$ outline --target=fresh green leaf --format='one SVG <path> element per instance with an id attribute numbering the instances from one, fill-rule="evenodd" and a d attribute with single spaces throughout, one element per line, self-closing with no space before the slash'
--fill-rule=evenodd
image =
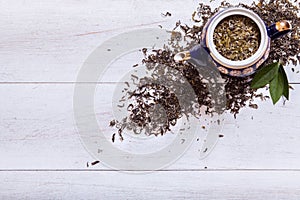
<path id="1" fill-rule="evenodd" d="M 289 100 L 289 85 L 286 73 L 285 72 L 284 68 L 281 64 L 279 71 L 279 72 L 282 76 L 283 80 L 283 96 L 286 97 L 287 100 Z"/>
<path id="2" fill-rule="evenodd" d="M 261 68 L 263 69 L 259 70 L 253 79 L 251 84 L 251 88 L 256 89 L 263 87 L 272 81 L 274 77 L 278 74 L 280 63 L 278 62 L 276 62 L 263 67 Z"/>
<path id="3" fill-rule="evenodd" d="M 275 104 L 276 104 L 282 95 L 283 94 L 284 84 L 284 79 L 282 73 L 277 73 L 277 74 L 271 81 L 269 85 L 270 87 L 270 94 L 274 105 Z"/>

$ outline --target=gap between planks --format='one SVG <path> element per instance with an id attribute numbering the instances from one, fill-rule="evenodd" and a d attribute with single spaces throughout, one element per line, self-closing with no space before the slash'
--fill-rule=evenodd
<path id="1" fill-rule="evenodd" d="M 60 84 L 113 84 L 122 83 L 120 82 L 0 82 L 0 85 L 21 85 L 25 84 L 30 85 L 39 84 L 43 85 Z M 299 85 L 300 83 L 300 82 L 292 82 L 288 84 L 295 85 Z"/>
<path id="2" fill-rule="evenodd" d="M 265 172 L 300 172 L 300 169 L 274 169 L 268 168 L 270 169 L 170 169 L 150 170 L 129 170 L 131 169 L 124 170 L 104 169 L 0 169 L 0 173 L 3 172 L 177 172 L 175 171 L 184 172 Z"/>

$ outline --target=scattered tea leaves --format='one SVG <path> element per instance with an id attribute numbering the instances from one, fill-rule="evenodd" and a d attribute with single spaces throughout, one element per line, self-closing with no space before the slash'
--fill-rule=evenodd
<path id="1" fill-rule="evenodd" d="M 112 141 L 114 144 L 115 140 L 115 134 L 116 136 L 115 132 L 112 136 Z"/>
<path id="2" fill-rule="evenodd" d="M 86 167 L 94 166 L 95 165 L 101 162 L 97 160 L 98 161 L 94 161 L 90 163 L 88 162 L 86 163 Z"/>
<path id="3" fill-rule="evenodd" d="M 268 58 L 264 63 L 269 64 L 275 62 L 280 62 L 284 66 L 292 61 L 292 57 L 296 56 L 299 63 L 300 57 L 298 57 L 300 50 L 300 40 L 295 38 L 297 38 L 300 36 L 300 8 L 299 10 L 300 5 L 299 3 L 295 4 L 292 0 L 260 0 L 259 5 L 254 2 L 250 5 L 240 4 L 240 6 L 244 7 L 253 11 L 260 16 L 263 20 L 268 26 L 277 22 L 281 20 L 286 20 L 290 21 L 293 27 L 294 27 L 292 31 L 282 37 L 272 40 L 271 45 L 271 50 Z M 296 66 L 295 63 L 291 63 Z"/>
<path id="4" fill-rule="evenodd" d="M 200 43 L 201 39 L 201 35 L 203 27 L 212 16 L 221 9 L 235 6 L 249 9 L 257 13 L 269 26 L 279 20 L 289 20 L 295 28 L 288 34 L 282 37 L 272 41 L 269 57 L 255 76 L 251 84 L 253 76 L 244 78 L 232 77 L 222 75 L 225 80 L 226 109 L 235 116 L 239 113 L 240 109 L 246 106 L 256 109 L 258 108 L 257 104 L 250 103 L 256 98 L 263 100 L 270 98 L 262 94 L 257 94 L 257 89 L 268 84 L 272 85 L 272 99 L 277 100 L 280 93 L 288 99 L 289 94 L 286 88 L 290 88 L 283 67 L 279 65 L 279 61 L 283 66 L 289 63 L 295 65 L 300 58 L 300 41 L 298 37 L 300 34 L 300 16 L 299 7 L 294 6 L 292 2 L 288 0 L 271 0 L 273 1 L 260 0 L 258 4 L 246 5 L 242 3 L 236 5 L 232 5 L 225 1 L 221 2 L 218 8 L 213 10 L 210 6 L 200 3 L 196 11 L 192 15 L 192 19 L 195 23 L 190 26 L 178 20 L 173 30 L 174 32 L 172 40 L 161 49 L 156 49 L 152 51 L 145 48 L 141 50 L 145 57 L 141 62 L 146 66 L 144 70 L 155 70 L 158 64 L 162 64 L 168 68 L 175 69 L 187 80 L 194 90 L 197 97 L 198 109 L 205 107 L 207 115 L 213 112 L 213 103 L 204 80 L 208 77 L 203 77 L 195 68 L 192 64 L 186 63 L 180 66 L 174 62 L 173 58 L 176 53 L 184 50 L 184 48 L 192 48 L 195 42 Z M 181 117 L 191 115 L 200 117 L 199 112 L 192 107 L 180 108 L 178 100 L 175 94 L 163 86 L 152 84 L 142 84 L 142 76 L 135 83 L 140 86 L 135 90 L 126 89 L 126 98 L 136 103 L 129 104 L 127 109 L 128 115 L 127 119 L 115 125 L 120 135 L 124 129 L 134 130 L 135 135 L 139 133 L 153 122 L 151 116 L 151 107 L 158 104 L 162 105 L 165 110 L 166 120 L 152 130 L 151 134 L 162 135 L 171 129 Z M 281 75 L 271 84 L 277 73 Z M 171 12 L 163 14 L 164 17 L 171 16 Z M 299 73 L 299 69 L 294 68 L 295 73 Z M 177 43 L 180 38 L 182 44 Z M 180 31 L 181 37 L 177 36 Z M 129 83 L 125 83 L 129 87 Z M 283 89 L 280 89 L 281 85 Z M 153 120 L 160 118 L 158 117 Z"/>
<path id="5" fill-rule="evenodd" d="M 101 162 L 97 160 L 97 161 L 92 162 L 91 165 L 93 166 Z"/>
<path id="6" fill-rule="evenodd" d="M 116 121 L 117 120 L 113 120 L 109 122 L 111 123 L 108 125 L 112 127 L 115 126 L 116 122 Z"/>
<path id="7" fill-rule="evenodd" d="M 167 17 L 173 15 L 169 12 L 164 13 L 166 14 L 162 13 L 160 14 L 164 17 Z"/>

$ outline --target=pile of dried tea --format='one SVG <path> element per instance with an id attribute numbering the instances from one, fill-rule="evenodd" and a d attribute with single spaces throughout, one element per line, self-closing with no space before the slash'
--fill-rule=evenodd
<path id="1" fill-rule="evenodd" d="M 240 5 L 251 10 L 258 14 L 267 25 L 273 24 L 281 20 L 286 20 L 290 21 L 294 29 L 288 34 L 271 42 L 271 49 L 270 54 L 265 64 L 273 63 L 275 61 L 280 61 L 284 65 L 290 63 L 297 67 L 297 61 L 300 62 L 300 10 L 299 12 L 300 2 L 298 1 L 292 2 L 288 0 L 272 0 L 268 1 L 264 0 L 260 0 L 257 4 L 253 3 L 251 6 L 245 5 Z"/>
<path id="2" fill-rule="evenodd" d="M 277 22 L 281 20 L 286 20 L 290 21 L 294 29 L 289 33 L 280 38 L 276 39 L 271 42 L 271 50 L 268 59 L 264 64 L 269 64 L 278 61 L 285 65 L 289 63 L 293 64 L 295 67 L 300 61 L 300 12 L 299 8 L 300 6 L 300 2 L 297 0 L 293 2 L 288 0 L 272 0 L 268 1 L 264 0 L 260 0 L 257 4 L 255 3 L 249 6 L 247 5 L 239 5 L 251 10 L 258 14 L 262 19 L 268 26 Z"/>
<path id="3" fill-rule="evenodd" d="M 270 55 L 263 65 L 279 61 L 284 65 L 291 63 L 296 66 L 300 59 L 300 13 L 299 8 L 300 4 L 296 5 L 288 0 L 279 0 L 267 1 L 261 0 L 260 2 L 249 5 L 240 4 L 238 5 L 232 5 L 227 2 L 222 2 L 218 8 L 212 10 L 210 6 L 200 3 L 196 11 L 192 14 L 192 18 L 195 24 L 191 27 L 178 21 L 172 32 L 172 36 L 168 44 L 165 45 L 163 49 L 154 50 L 148 53 L 146 48 L 142 50 L 145 56 L 143 63 L 146 65 L 145 70 L 152 71 L 152 78 L 156 78 L 166 76 L 172 78 L 180 83 L 182 76 L 186 80 L 192 88 L 196 96 L 195 101 L 191 101 L 190 105 L 181 106 L 178 100 L 182 96 L 186 95 L 186 89 L 176 86 L 169 85 L 145 84 L 145 77 L 139 77 L 136 89 L 132 91 L 128 89 L 125 95 L 127 99 L 133 101 L 127 108 L 129 115 L 120 121 L 113 120 L 110 125 L 116 126 L 121 140 L 123 129 L 133 130 L 137 135 L 143 131 L 149 135 L 153 134 L 156 135 L 163 134 L 170 130 L 182 116 L 190 116 L 201 117 L 203 109 L 205 114 L 210 114 L 214 113 L 214 100 L 208 89 L 209 78 L 199 73 L 193 64 L 187 63 L 176 63 L 173 58 L 175 54 L 191 47 L 196 43 L 200 43 L 202 30 L 208 19 L 221 9 L 231 7 L 243 7 L 251 10 L 256 13 L 269 25 L 279 20 L 290 20 L 294 28 L 290 33 L 282 37 L 272 41 Z M 240 109 L 246 106 L 256 109 L 259 107 L 252 102 L 257 98 L 263 100 L 269 98 L 258 92 L 250 87 L 252 77 L 242 78 L 222 75 L 225 83 L 225 93 L 226 99 L 225 110 L 227 110 L 235 116 L 239 113 Z M 254 45 L 250 47 L 245 44 L 244 48 L 253 48 L 252 53 L 258 45 L 255 41 L 259 40 L 260 35 L 254 35 L 250 31 L 250 37 L 254 36 L 253 41 Z M 239 60 L 247 58 L 246 54 L 244 58 L 231 58 Z M 176 75 L 169 69 L 174 69 L 178 74 Z M 165 65 L 165 69 L 160 68 Z M 114 141 L 115 133 L 112 137 Z M 245 35 L 248 33 L 245 29 Z M 161 105 L 157 108 L 155 105 Z M 153 116 L 154 111 L 156 115 Z"/>
<path id="4" fill-rule="evenodd" d="M 216 27 L 214 31 L 214 43 L 217 49 L 220 54 L 228 59 L 235 61 L 239 61 L 244 60 L 250 57 L 258 50 L 260 43 L 260 32 L 258 27 L 254 21 L 247 17 L 240 15 L 235 15 L 227 17 L 220 22 Z"/>

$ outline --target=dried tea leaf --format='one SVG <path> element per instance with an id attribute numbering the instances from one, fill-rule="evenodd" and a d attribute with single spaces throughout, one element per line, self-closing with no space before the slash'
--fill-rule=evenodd
<path id="1" fill-rule="evenodd" d="M 91 164 L 92 166 L 97 164 L 101 162 L 97 160 L 97 161 L 92 162 Z"/>
<path id="2" fill-rule="evenodd" d="M 257 89 L 263 87 L 269 83 L 270 83 L 271 80 L 277 75 L 279 70 L 280 64 L 279 62 L 274 62 L 276 63 L 273 63 L 263 67 L 261 70 L 259 70 L 253 79 L 251 84 L 251 88 L 253 89 Z"/>
<path id="3" fill-rule="evenodd" d="M 213 35 L 213 39 L 215 46 L 217 50 L 222 56 L 227 58 L 227 59 L 235 61 L 244 60 L 250 57 L 259 49 L 261 37 L 259 29 L 256 23 L 251 19 L 245 16 L 239 15 L 233 15 L 225 18 L 218 24 L 214 31 Z"/>
<path id="4" fill-rule="evenodd" d="M 169 12 L 164 13 L 166 14 L 162 13 L 161 12 L 161 16 L 164 17 L 172 16 L 173 15 Z"/>

